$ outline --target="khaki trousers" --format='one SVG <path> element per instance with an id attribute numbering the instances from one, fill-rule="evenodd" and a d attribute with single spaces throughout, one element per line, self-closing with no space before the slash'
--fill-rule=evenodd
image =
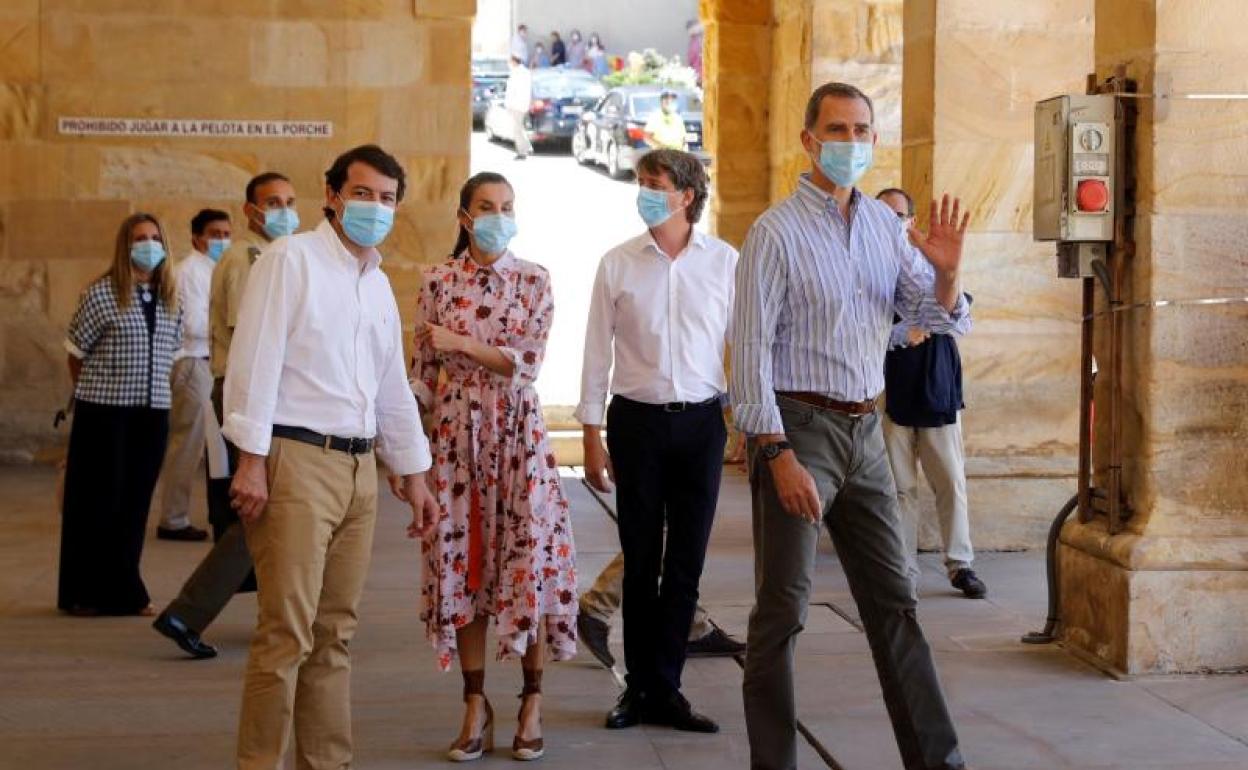
<path id="1" fill-rule="evenodd" d="M 169 438 L 160 476 L 159 523 L 162 528 L 174 530 L 190 526 L 189 511 L 191 488 L 205 450 L 205 405 L 210 402 L 213 382 L 208 360 L 187 356 L 174 363 L 171 374 L 172 402 L 169 421 Z"/>
<path id="2" fill-rule="evenodd" d="M 246 670 L 237 749 L 238 770 L 278 770 L 282 765 L 293 727 L 297 770 L 343 770 L 352 764 L 349 642 L 357 627 L 357 607 L 369 564 L 377 506 L 377 472 L 374 454 L 352 455 L 275 437 L 267 461 L 270 494 L 268 506 L 256 521 L 247 525 L 246 540 L 254 561 L 258 585 L 258 619 Z"/>
<path id="3" fill-rule="evenodd" d="M 599 574 L 591 588 L 580 597 L 580 611 L 609 625 L 612 617 L 620 608 L 622 597 L 624 574 L 624 557 L 621 551 L 613 559 Z M 691 642 L 701 639 L 713 630 L 708 618 L 708 613 L 702 605 L 697 604 L 687 640 Z"/>
<path id="4" fill-rule="evenodd" d="M 963 444 L 960 421 L 951 425 L 928 428 L 915 428 L 897 425 L 885 415 L 883 419 L 884 436 L 891 468 L 895 479 L 908 572 L 917 580 L 920 574 L 917 558 L 920 525 L 918 469 L 920 465 L 935 495 L 938 520 L 945 556 L 945 566 L 950 579 L 958 570 L 971 567 L 974 557 L 970 535 Z"/>

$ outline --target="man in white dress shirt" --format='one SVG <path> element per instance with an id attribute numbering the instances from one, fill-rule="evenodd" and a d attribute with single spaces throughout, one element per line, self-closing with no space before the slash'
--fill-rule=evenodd
<path id="1" fill-rule="evenodd" d="M 166 540 L 201 541 L 207 538 L 207 531 L 191 525 L 189 514 L 191 487 L 205 448 L 205 417 L 210 403 L 213 379 L 209 364 L 209 294 L 214 267 L 231 243 L 231 223 L 228 213 L 214 209 L 202 209 L 191 221 L 192 251 L 177 266 L 177 281 L 183 316 L 183 345 L 176 355 L 171 375 L 172 402 L 169 439 L 162 468 L 160 484 L 158 537 Z"/>
<path id="2" fill-rule="evenodd" d="M 609 728 L 622 728 L 645 722 L 698 732 L 717 732 L 717 723 L 695 712 L 680 691 L 688 636 L 718 496 L 726 434 L 722 410 L 726 337 L 732 306 L 737 251 L 722 241 L 693 229 L 707 200 L 707 174 L 696 157 L 677 150 L 656 150 L 638 161 L 638 210 L 648 230 L 605 254 L 599 267 L 591 300 L 577 419 L 583 423 L 586 472 L 590 485 L 607 492 L 616 483 L 619 531 L 624 559 L 623 602 L 624 643 L 628 687 L 605 721 Z M 606 448 L 600 432 L 605 419 L 608 429 Z M 609 409 L 603 409 L 609 391 L 612 395 Z"/>
<path id="3" fill-rule="evenodd" d="M 240 458 L 230 493 L 244 525 L 258 581 L 258 621 L 246 670 L 236 765 L 241 770 L 277 770 L 282 765 L 293 723 L 297 767 L 312 770 L 346 769 L 352 765 L 349 644 L 357 624 L 357 606 L 367 573 L 377 507 L 378 474 L 374 451 L 400 480 L 395 491 L 412 507 L 411 537 L 430 530 L 438 512 L 423 475 L 432 462 L 415 399 L 407 383 L 399 311 L 376 246 L 386 238 L 405 189 L 405 172 L 395 159 L 377 146 L 367 144 L 342 154 L 326 173 L 325 220 L 315 230 L 276 241 L 251 268 L 230 350 L 225 385 L 225 435 L 238 447 Z"/>

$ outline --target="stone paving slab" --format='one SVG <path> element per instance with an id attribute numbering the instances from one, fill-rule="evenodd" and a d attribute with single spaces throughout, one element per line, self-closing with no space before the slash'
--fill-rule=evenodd
<path id="1" fill-rule="evenodd" d="M 45 468 L 0 468 L 0 515 L 7 525 L 0 560 L 0 768 L 122 770 L 230 767 L 242 673 L 255 612 L 254 596 L 237 596 L 206 635 L 223 653 L 213 661 L 188 661 L 139 618 L 75 619 L 54 612 L 58 525 L 54 498 L 55 474 Z M 1110 680 L 1057 648 L 1021 646 L 1017 637 L 1042 625 L 1046 605 L 1041 554 L 981 554 L 975 566 L 991 589 L 988 601 L 966 601 L 948 586 L 938 555 L 921 556 L 920 617 L 932 646 L 967 755 L 976 770 L 1071 768 L 1082 770 L 1242 770 L 1248 767 L 1248 677 L 1180 677 L 1124 682 Z M 388 499 L 381 510 L 373 564 L 361 608 L 361 628 L 353 647 L 357 769 L 437 768 L 460 720 L 459 676 L 437 672 L 418 617 L 418 561 L 414 543 L 403 537 L 405 513 Z M 547 668 L 544 717 L 549 753 L 540 765 L 549 768 L 724 770 L 749 765 L 737 660 L 692 660 L 686 670 L 685 691 L 695 705 L 722 722 L 723 732 L 709 737 L 647 727 L 609 732 L 600 723 L 619 691 L 617 679 L 582 652 L 576 660 Z M 900 765 L 864 636 L 854 625 L 857 614 L 827 536 L 820 543 L 814 599 L 798 648 L 798 699 L 802 721 L 843 770 L 896 770 Z M 746 480 L 737 469 L 728 468 L 701 597 L 716 624 L 743 638 L 752 600 L 752 556 Z M 617 551 L 614 524 L 578 479 L 568 477 L 583 587 Z M 144 556 L 144 573 L 156 603 L 167 602 L 208 546 L 152 540 Z M 498 713 L 497 743 L 506 748 L 514 727 L 519 668 L 512 663 L 490 665 L 486 689 Z M 807 742 L 799 741 L 799 768 L 828 767 Z M 483 767 L 515 767 L 505 751 L 478 764 Z M 620 655 L 618 624 L 612 641 Z"/>

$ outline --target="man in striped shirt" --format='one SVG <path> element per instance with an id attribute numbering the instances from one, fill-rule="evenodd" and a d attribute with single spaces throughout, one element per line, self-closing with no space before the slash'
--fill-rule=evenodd
<path id="1" fill-rule="evenodd" d="M 807 107 L 802 142 L 812 164 L 793 195 L 770 209 L 750 229 L 737 270 L 730 389 L 736 423 L 750 438 L 757 605 L 751 613 L 743 690 L 753 769 L 786 770 L 796 767 L 796 714 L 792 679 L 796 638 L 805 620 L 821 520 L 830 531 L 866 631 L 903 762 L 906 770 L 955 770 L 965 768 L 930 653 L 916 618 L 915 586 L 906 571 L 894 483 L 875 406 L 883 385 L 883 363 L 895 312 L 912 325 L 936 333 L 951 331 L 969 313 L 957 277 L 968 216 L 959 216 L 959 202 L 933 204 L 929 233 L 903 229 L 893 211 L 853 186 L 869 166 L 876 137 L 872 102 L 858 88 L 833 82 L 816 89 Z"/>

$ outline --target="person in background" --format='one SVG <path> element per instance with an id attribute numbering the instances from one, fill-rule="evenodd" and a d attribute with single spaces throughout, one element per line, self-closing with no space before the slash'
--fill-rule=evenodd
<path id="1" fill-rule="evenodd" d="M 253 563 L 246 542 L 244 529 L 230 503 L 229 490 L 237 460 L 237 450 L 231 443 L 218 436 L 225 449 L 225 471 L 214 478 L 210 464 L 208 476 L 209 519 L 214 531 L 214 545 L 183 585 L 178 595 L 157 617 L 152 626 L 195 660 L 216 657 L 216 649 L 200 637 L 238 591 L 255 590 Z M 249 270 L 273 239 L 292 234 L 298 225 L 295 190 L 288 178 L 278 172 L 265 172 L 250 180 L 245 189 L 243 211 L 248 228 L 234 234 L 231 244 L 214 271 L 209 302 L 209 323 L 212 342 L 210 361 L 214 376 L 212 399 L 216 428 L 223 420 L 223 385 L 229 351 Z"/>
<path id="2" fill-rule="evenodd" d="M 655 149 L 668 149 L 684 151 L 687 147 L 687 133 L 684 120 L 679 110 L 679 96 L 675 91 L 663 90 L 659 102 L 660 108 L 648 118 L 643 130 L 643 137 L 648 146 Z"/>
<path id="3" fill-rule="evenodd" d="M 487 627 L 493 619 L 499 659 L 520 657 L 524 684 L 511 756 L 519 761 L 536 759 L 544 754 L 541 721 L 543 659 L 569 660 L 576 652 L 576 574 L 571 519 L 534 384 L 543 361 L 554 312 L 549 273 L 539 265 L 519 259 L 507 247 L 515 233 L 513 188 L 503 176 L 486 172 L 470 178 L 460 190 L 459 236 L 447 263 L 427 269 L 415 316 L 417 363 L 412 382 L 422 405 L 433 412 L 433 480 L 441 514 L 424 545 L 423 620 L 443 671 L 459 656 L 465 709 L 462 730 L 447 754 L 452 761 L 474 760 L 492 748 L 493 712 L 483 693 Z"/>
<path id="4" fill-rule="evenodd" d="M 908 570 L 917 584 L 920 574 L 917 558 L 919 517 L 918 502 L 918 465 L 935 493 L 938 519 L 945 553 L 945 565 L 950 584 L 968 598 L 981 599 L 988 593 L 985 585 L 972 568 L 974 556 L 970 533 L 962 434 L 959 413 L 963 408 L 962 369 L 956 338 L 970 330 L 969 314 L 949 333 L 931 334 L 896 317 L 885 362 L 885 414 L 883 422 L 884 437 L 896 486 Z M 896 187 L 880 191 L 876 197 L 891 208 L 906 229 L 914 223 L 914 202 L 907 192 Z"/>
<path id="5" fill-rule="evenodd" d="M 535 44 L 529 65 L 531 69 L 547 68 L 551 66 L 551 60 L 549 56 L 546 52 L 542 43 L 539 42 Z"/>
<path id="6" fill-rule="evenodd" d="M 704 31 L 702 23 L 697 19 L 688 21 L 686 28 L 689 37 L 687 51 L 686 64 L 695 71 L 697 85 L 702 86 Z"/>
<path id="7" fill-rule="evenodd" d="M 67 459 L 63 504 L 57 607 L 72 615 L 149 615 L 154 613 L 139 570 L 148 513 L 167 440 L 171 402 L 170 377 L 175 355 L 182 345 L 177 283 L 167 259 L 166 234 L 155 216 L 140 212 L 125 219 L 117 231 L 111 269 L 88 285 L 67 330 L 66 346 L 75 402 Z"/>
<path id="8" fill-rule="evenodd" d="M 202 209 L 191 221 L 192 250 L 176 267 L 182 314 L 182 346 L 176 355 L 171 378 L 172 401 L 169 438 L 160 478 L 158 539 L 202 542 L 209 532 L 191 525 L 189 518 L 190 496 L 194 475 L 204 455 L 207 410 L 211 405 L 212 377 L 209 365 L 209 296 L 213 269 L 230 245 L 231 225 L 228 213 L 215 209 Z"/>
<path id="9" fill-rule="evenodd" d="M 313 231 L 282 238 L 265 251 L 249 274 L 230 351 L 225 390 L 225 434 L 239 449 L 239 463 L 231 489 L 232 501 L 244 524 L 257 575 L 257 627 L 252 636 L 240 715 L 236 765 L 239 770 L 279 770 L 294 732 L 296 768 L 347 768 L 352 766 L 351 667 L 350 644 L 358 624 L 358 605 L 368 571 L 378 504 L 378 456 L 398 478 L 391 488 L 413 510 L 409 534 L 430 530 L 438 512 L 424 477 L 431 461 L 416 402 L 406 380 L 400 314 L 377 247 L 387 238 L 406 188 L 405 173 L 396 159 L 375 145 L 361 145 L 339 156 L 325 173 L 324 221 Z"/>
<path id="10" fill-rule="evenodd" d="M 513 129 L 513 142 L 517 160 L 525 160 L 533 151 L 533 147 L 528 137 L 525 124 L 532 101 L 532 73 L 525 65 L 523 60 L 513 55 L 510 61 L 511 70 L 506 86 L 504 97 L 504 105 L 511 117 Z"/>
<path id="11" fill-rule="evenodd" d="M 510 55 L 524 62 L 530 61 L 530 51 L 528 39 L 528 29 L 526 24 L 520 24 L 512 38 L 510 44 Z"/>
<path id="12" fill-rule="evenodd" d="M 818 87 L 807 102 L 801 141 L 810 165 L 794 193 L 765 212 L 749 229 L 737 274 L 731 369 L 733 414 L 739 428 L 750 436 L 756 599 L 749 621 L 743 690 L 751 769 L 791 770 L 797 766 L 797 719 L 793 676 L 796 644 L 807 614 L 821 524 L 828 528 L 861 618 L 904 767 L 927 770 L 964 770 L 965 765 L 928 644 L 917 617 L 917 597 L 906 569 L 892 477 L 876 404 L 883 387 L 884 359 L 894 313 L 931 332 L 949 332 L 969 310 L 960 288 L 959 268 L 968 218 L 947 195 L 932 210 L 929 232 L 901 229 L 893 211 L 854 186 L 871 165 L 877 135 L 871 98 L 851 84 L 832 82 Z"/>
<path id="13" fill-rule="evenodd" d="M 584 69 L 586 64 L 586 45 L 579 30 L 574 29 L 570 34 L 567 50 L 566 64 L 569 68 Z"/>
<path id="14" fill-rule="evenodd" d="M 601 571 L 591 587 L 580 596 L 577 620 L 579 641 L 607 668 L 612 668 L 616 662 L 608 644 L 611 618 L 621 605 L 624 574 L 624 559 L 621 551 Z M 699 603 L 695 608 L 685 649 L 686 658 L 711 657 L 730 657 L 743 653 L 746 648 L 745 644 L 733 638 L 712 623 L 705 608 Z"/>
<path id="15" fill-rule="evenodd" d="M 550 59 L 550 66 L 555 67 L 564 66 L 567 62 L 566 47 L 558 32 L 554 30 L 551 34 Z"/>
<path id="16" fill-rule="evenodd" d="M 712 734 L 720 729 L 713 720 L 695 711 L 681 691 L 688 639 L 719 493 L 726 433 L 722 402 L 725 391 L 724 356 L 733 299 L 733 277 L 738 254 L 729 244 L 695 229 L 708 197 L 708 177 L 700 161 L 686 152 L 656 149 L 639 159 L 637 210 L 646 230 L 611 250 L 601 259 L 590 300 L 580 400 L 574 416 L 582 423 L 586 482 L 603 493 L 617 486 L 618 523 L 624 570 L 622 600 L 627 687 L 604 722 L 612 730 L 647 723 Z"/>
<path id="17" fill-rule="evenodd" d="M 598 33 L 594 32 L 590 34 L 586 55 L 587 69 L 591 74 L 601 78 L 609 73 L 610 67 L 605 48 Z"/>

